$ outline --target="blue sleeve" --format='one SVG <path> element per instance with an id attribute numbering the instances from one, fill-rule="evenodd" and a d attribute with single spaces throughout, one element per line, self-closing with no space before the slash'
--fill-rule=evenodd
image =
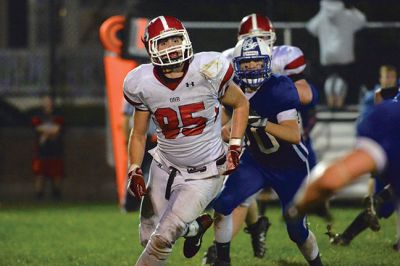
<path id="1" fill-rule="evenodd" d="M 299 109 L 301 105 L 299 96 L 296 88 L 294 84 L 291 79 L 286 76 L 279 76 L 278 83 L 275 90 L 276 96 L 274 100 L 276 101 L 274 105 L 276 106 L 276 113 L 279 113 L 286 110 L 293 109 Z"/>
<path id="2" fill-rule="evenodd" d="M 357 133 L 359 137 L 364 137 L 369 138 L 373 140 L 377 143 L 384 149 L 387 154 L 391 153 L 393 149 L 400 149 L 399 144 L 400 146 L 400 103 L 395 101 L 386 101 L 374 107 L 370 113 L 363 119 L 357 128 Z"/>
<path id="3" fill-rule="evenodd" d="M 312 91 L 312 100 L 310 104 L 312 106 L 316 106 L 319 101 L 319 94 L 317 89 L 316 86 L 310 83 L 309 84 Z"/>

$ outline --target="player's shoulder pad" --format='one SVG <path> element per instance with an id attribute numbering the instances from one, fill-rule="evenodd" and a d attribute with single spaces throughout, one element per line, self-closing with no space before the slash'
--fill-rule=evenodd
<path id="1" fill-rule="evenodd" d="M 205 78 L 213 80 L 218 78 L 225 74 L 226 71 L 229 66 L 230 62 L 221 54 L 223 53 L 215 52 L 203 52 L 198 54 L 200 62 L 200 72 Z"/>
<path id="2" fill-rule="evenodd" d="M 281 86 L 291 85 L 294 86 L 294 83 L 293 82 L 288 76 L 279 74 L 275 74 L 271 75 L 271 78 L 277 79 L 276 80 L 279 84 Z"/>
<path id="3" fill-rule="evenodd" d="M 276 89 L 278 90 L 279 94 L 281 94 L 285 95 L 284 99 L 295 99 L 299 97 L 297 91 L 297 90 L 293 82 L 288 76 L 284 75 L 274 74 L 272 77 L 276 79 Z"/>
<path id="4" fill-rule="evenodd" d="M 230 61 L 234 60 L 233 59 L 233 56 L 234 48 L 230 48 L 225 50 L 221 53 Z"/>
<path id="5" fill-rule="evenodd" d="M 142 64 L 131 70 L 126 76 L 124 80 L 124 88 L 125 90 L 129 88 L 131 89 L 136 87 L 144 80 L 147 75 L 152 75 L 153 71 L 153 65 L 151 64 Z"/>
<path id="6" fill-rule="evenodd" d="M 287 58 L 287 62 L 289 65 L 293 61 L 299 58 L 304 58 L 304 54 L 300 48 L 294 46 L 286 45 L 282 45 L 280 46 L 274 46 L 273 49 L 273 59 L 275 55 L 276 56 L 283 56 Z"/>

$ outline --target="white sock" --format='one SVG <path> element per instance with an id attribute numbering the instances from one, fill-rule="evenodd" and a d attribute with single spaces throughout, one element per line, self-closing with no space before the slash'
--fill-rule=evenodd
<path id="1" fill-rule="evenodd" d="M 187 225 L 185 230 L 183 234 L 181 235 L 184 237 L 190 237 L 194 236 L 198 233 L 199 229 L 199 225 L 197 221 L 195 219 L 194 221 Z"/>
<path id="2" fill-rule="evenodd" d="M 226 216 L 219 214 L 218 214 L 215 220 L 214 228 L 215 234 L 215 238 L 216 242 L 221 243 L 227 243 L 231 241 L 232 235 L 233 225 L 232 218 L 232 214 Z"/>
<path id="3" fill-rule="evenodd" d="M 317 242 L 315 237 L 313 233 L 309 229 L 309 235 L 308 237 L 302 245 L 298 245 L 299 248 L 304 257 L 307 261 L 311 261 L 315 259 L 318 255 L 319 254 L 319 250 Z"/>

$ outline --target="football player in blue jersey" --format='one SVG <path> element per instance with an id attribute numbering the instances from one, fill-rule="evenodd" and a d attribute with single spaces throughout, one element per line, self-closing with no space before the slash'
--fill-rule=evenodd
<path id="1" fill-rule="evenodd" d="M 393 191 L 390 185 L 386 185 L 382 179 L 373 174 L 371 177 L 375 186 L 374 189 L 375 193 L 372 194 L 365 199 L 366 209 L 361 212 L 342 233 L 333 234 L 331 226 L 328 226 L 327 236 L 328 235 L 332 244 L 345 246 L 349 245 L 351 241 L 363 231 L 369 228 L 373 231 L 379 231 L 380 229 L 379 219 L 383 218 L 387 219 L 392 215 L 395 210 L 395 204 L 393 195 Z M 381 85 L 387 76 L 392 76 L 390 82 L 385 84 L 389 86 L 388 88 L 383 86 L 375 92 L 375 104 L 379 104 L 383 101 L 392 100 L 399 91 L 397 84 L 397 73 L 393 67 L 385 65 L 381 67 Z M 359 120 L 360 122 L 367 117 L 373 106 L 372 106 L 369 111 L 364 113 Z M 392 247 L 399 252 L 399 241 Z"/>
<path id="2" fill-rule="evenodd" d="M 233 62 L 236 76 L 250 102 L 250 113 L 249 122 L 246 132 L 246 148 L 241 157 L 240 165 L 236 172 L 229 176 L 221 193 L 214 201 L 213 206 L 216 212 L 215 231 L 215 237 L 217 252 L 217 260 L 211 265 L 230 265 L 230 243 L 232 236 L 232 211 L 248 197 L 263 188 L 272 187 L 278 195 L 284 210 L 308 174 L 307 150 L 301 140 L 301 133 L 297 109 L 301 104 L 296 88 L 289 77 L 271 74 L 271 51 L 266 41 L 258 37 L 249 37 L 238 42 L 235 48 Z M 294 241 L 310 265 L 322 265 L 315 236 L 306 226 L 305 216 L 296 223 L 287 224 L 287 229 L 290 239 Z"/>
<path id="3" fill-rule="evenodd" d="M 394 199 L 398 201 L 400 193 L 400 181 L 398 174 L 400 171 L 400 164 L 397 162 L 400 156 L 400 114 L 400 93 L 392 100 L 385 101 L 373 108 L 370 114 L 365 117 L 358 127 L 358 136 L 355 149 L 336 161 L 329 164 L 316 166 L 311 175 L 312 182 L 305 184 L 296 196 L 292 206 L 288 208 L 285 214 L 286 218 L 295 222 L 306 213 L 324 213 L 326 202 L 336 191 L 350 184 L 364 174 L 372 172 L 378 172 L 380 177 L 385 184 L 390 184 L 393 194 Z"/>

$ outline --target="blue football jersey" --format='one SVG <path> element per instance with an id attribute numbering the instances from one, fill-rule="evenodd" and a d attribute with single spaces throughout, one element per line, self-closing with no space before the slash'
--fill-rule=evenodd
<path id="1" fill-rule="evenodd" d="M 307 159 L 308 152 L 303 143 L 296 145 L 281 140 L 265 132 L 263 128 L 255 128 L 249 125 L 246 130 L 246 152 L 251 152 L 252 156 L 261 164 L 266 167 L 277 168 L 295 168 L 303 166 Z M 298 110 L 301 104 L 296 88 L 291 79 L 285 76 L 273 75 L 253 94 L 248 96 L 250 104 L 250 116 L 260 117 L 260 119 L 267 118 L 269 122 L 278 123 L 277 115 L 282 112 L 293 109 Z"/>
<path id="2" fill-rule="evenodd" d="M 387 100 L 374 107 L 370 114 L 361 122 L 358 128 L 358 144 L 359 148 L 365 149 L 375 160 L 378 166 L 378 170 L 383 174 L 381 175 L 386 182 L 391 183 L 398 195 L 400 195 L 400 102 L 395 100 Z M 371 144 L 365 143 L 372 140 Z M 376 144 L 378 148 L 375 147 Z"/>

